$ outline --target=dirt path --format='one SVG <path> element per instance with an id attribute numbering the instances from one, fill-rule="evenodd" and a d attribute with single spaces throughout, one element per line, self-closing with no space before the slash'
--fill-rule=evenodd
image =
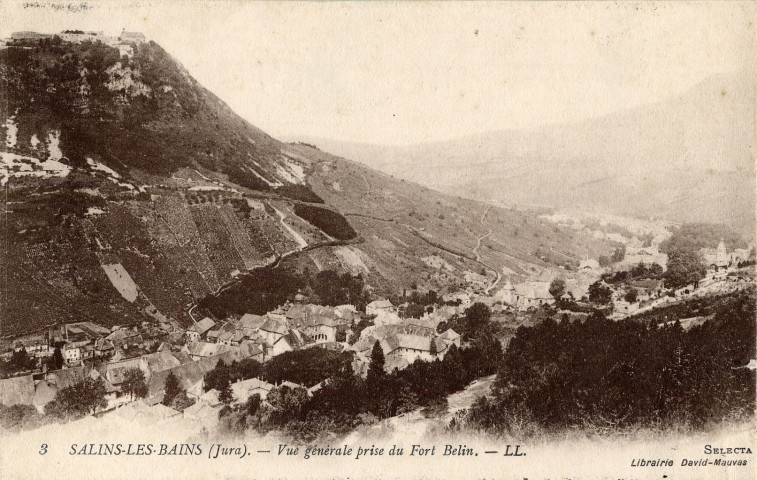
<path id="1" fill-rule="evenodd" d="M 299 249 L 302 249 L 308 246 L 308 242 L 297 232 L 290 226 L 285 222 L 286 217 L 287 218 L 286 214 L 275 208 L 276 207 L 271 206 L 276 213 L 279 217 L 281 225 L 299 245 Z"/>
<path id="2" fill-rule="evenodd" d="M 448 413 L 445 417 L 446 422 L 450 420 L 459 411 L 470 408 L 476 399 L 482 396 L 490 395 L 491 387 L 495 381 L 496 375 L 489 376 L 480 378 L 475 380 L 464 389 L 448 396 Z"/>
<path id="3" fill-rule="evenodd" d="M 476 246 L 472 250 L 476 261 L 490 270 L 494 271 L 496 278 L 483 290 L 487 296 L 491 290 L 501 279 L 501 274 L 499 270 L 483 262 L 478 251 L 480 248 L 483 240 L 488 237 L 493 233 L 493 229 L 490 228 L 487 233 L 478 237 Z M 491 207 L 489 204 L 480 218 L 480 223 L 485 226 L 485 219 Z"/>
<path id="4" fill-rule="evenodd" d="M 493 230 L 490 229 L 487 233 L 477 238 L 477 245 L 472 249 L 472 253 L 474 254 L 476 261 L 481 262 L 480 255 L 478 252 L 478 250 L 480 247 L 483 240 L 492 234 Z"/>

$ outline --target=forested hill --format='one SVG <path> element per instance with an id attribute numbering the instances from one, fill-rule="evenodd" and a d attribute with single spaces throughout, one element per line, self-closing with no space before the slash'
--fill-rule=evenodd
<path id="1" fill-rule="evenodd" d="M 697 300 L 698 306 L 712 315 L 709 320 L 688 330 L 683 329 L 680 322 L 661 322 L 663 315 L 641 315 L 632 321 L 611 321 L 596 313 L 583 322 L 557 322 L 551 318 L 535 328 L 520 328 L 510 343 L 500 365 L 493 400 L 480 399 L 457 426 L 499 435 L 525 436 L 577 428 L 598 433 L 629 431 L 644 429 L 667 431 L 674 429 L 685 432 L 704 429 L 723 422 L 747 421 L 755 412 L 755 374 L 746 366 L 755 356 L 755 289 L 751 289 L 735 295 Z M 689 306 L 683 304 L 666 312 L 665 319 L 682 317 L 691 313 Z"/>

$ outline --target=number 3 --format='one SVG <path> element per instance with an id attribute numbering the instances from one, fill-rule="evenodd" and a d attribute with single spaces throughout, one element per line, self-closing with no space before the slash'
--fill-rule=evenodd
<path id="1" fill-rule="evenodd" d="M 47 453 L 48 447 L 49 446 L 45 443 L 43 444 L 42 444 L 40 448 L 39 455 L 43 455 Z"/>

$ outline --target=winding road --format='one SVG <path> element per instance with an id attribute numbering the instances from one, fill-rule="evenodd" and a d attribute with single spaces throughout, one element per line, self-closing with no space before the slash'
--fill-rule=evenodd
<path id="1" fill-rule="evenodd" d="M 496 276 L 493 282 L 484 289 L 484 293 L 488 295 L 491 290 L 501 279 L 501 275 L 499 270 L 483 262 L 478 251 L 481 246 L 483 240 L 488 237 L 493 233 L 493 229 L 490 228 L 488 232 L 478 237 L 476 246 L 472 250 L 473 253 L 477 262 L 494 272 Z M 481 217 L 480 223 L 484 226 L 486 225 L 484 221 L 491 207 L 492 206 L 488 205 Z"/>

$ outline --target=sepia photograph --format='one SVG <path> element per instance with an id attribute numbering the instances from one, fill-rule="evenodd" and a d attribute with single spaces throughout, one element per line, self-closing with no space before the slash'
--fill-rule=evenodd
<path id="1" fill-rule="evenodd" d="M 757 106 L 757 4 L 752 1 L 706 2 L 260 2 L 236 0 L 0 0 L 0 478 L 15 479 L 739 479 L 756 480 L 757 327 L 755 269 Z"/>

